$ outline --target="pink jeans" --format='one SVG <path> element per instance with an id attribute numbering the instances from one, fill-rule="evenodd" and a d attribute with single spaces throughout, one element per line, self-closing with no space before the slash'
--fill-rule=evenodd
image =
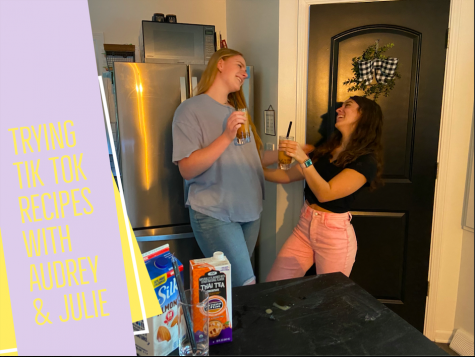
<path id="1" fill-rule="evenodd" d="M 266 281 L 274 281 L 295 278 L 304 276 L 308 269 L 315 263 L 317 274 L 323 274 L 335 272 L 341 272 L 349 277 L 354 263 L 357 249 L 356 235 L 350 222 L 352 217 L 350 213 L 330 213 L 314 210 L 306 204 L 302 207 L 299 223 L 280 251 Z"/>

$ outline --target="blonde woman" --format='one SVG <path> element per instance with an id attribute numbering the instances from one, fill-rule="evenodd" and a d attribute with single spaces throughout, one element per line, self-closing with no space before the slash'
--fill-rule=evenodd
<path id="1" fill-rule="evenodd" d="M 185 101 L 177 108 L 173 121 L 173 161 L 178 164 L 180 172 L 186 182 L 187 207 L 189 207 L 191 224 L 198 244 L 206 257 L 212 256 L 214 251 L 223 251 L 232 266 L 232 286 L 255 284 L 255 277 L 250 260 L 258 236 L 264 191 L 264 175 L 259 152 L 262 143 L 250 118 L 236 109 L 247 108 L 241 85 L 247 77 L 246 62 L 241 53 L 230 49 L 221 49 L 212 56 L 197 88 L 197 95 Z M 234 144 L 237 130 L 248 119 L 251 129 L 251 142 L 241 146 Z M 269 154 L 270 160 L 266 165 L 277 158 Z"/>

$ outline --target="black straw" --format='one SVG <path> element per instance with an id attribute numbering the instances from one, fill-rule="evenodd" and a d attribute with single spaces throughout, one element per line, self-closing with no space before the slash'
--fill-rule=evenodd
<path id="1" fill-rule="evenodd" d="M 288 131 L 287 132 L 287 136 L 285 137 L 289 137 L 292 125 L 292 120 L 289 124 Z"/>
<path id="2" fill-rule="evenodd" d="M 188 302 L 187 302 L 183 284 L 181 278 L 176 258 L 172 255 L 172 263 L 175 276 L 178 288 L 180 299 L 183 304 L 183 311 L 185 319 L 187 333 L 190 340 L 191 347 L 194 355 L 196 354 L 197 348 L 196 341 L 195 341 L 190 313 L 187 306 Z"/>

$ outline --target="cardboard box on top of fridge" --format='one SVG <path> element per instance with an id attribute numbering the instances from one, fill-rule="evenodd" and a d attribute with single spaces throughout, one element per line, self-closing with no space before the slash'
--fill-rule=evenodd
<path id="1" fill-rule="evenodd" d="M 156 316 L 147 319 L 149 334 L 135 335 L 136 351 L 139 356 L 160 356 L 167 355 L 178 347 L 178 319 L 177 315 L 178 293 L 177 283 L 174 274 L 172 262 L 172 255 L 169 251 L 169 245 L 166 244 L 142 255 L 158 299 L 163 312 L 161 315 Z M 134 331 L 144 330 L 143 321 L 134 323 Z M 183 280 L 183 265 L 177 260 L 182 280 Z"/>

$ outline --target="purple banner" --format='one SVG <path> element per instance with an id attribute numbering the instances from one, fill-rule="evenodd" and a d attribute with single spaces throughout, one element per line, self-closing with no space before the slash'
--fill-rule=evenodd
<path id="1" fill-rule="evenodd" d="M 0 222 L 18 351 L 20 355 L 135 355 L 135 347 L 112 181 L 87 0 L 0 0 Z"/>

